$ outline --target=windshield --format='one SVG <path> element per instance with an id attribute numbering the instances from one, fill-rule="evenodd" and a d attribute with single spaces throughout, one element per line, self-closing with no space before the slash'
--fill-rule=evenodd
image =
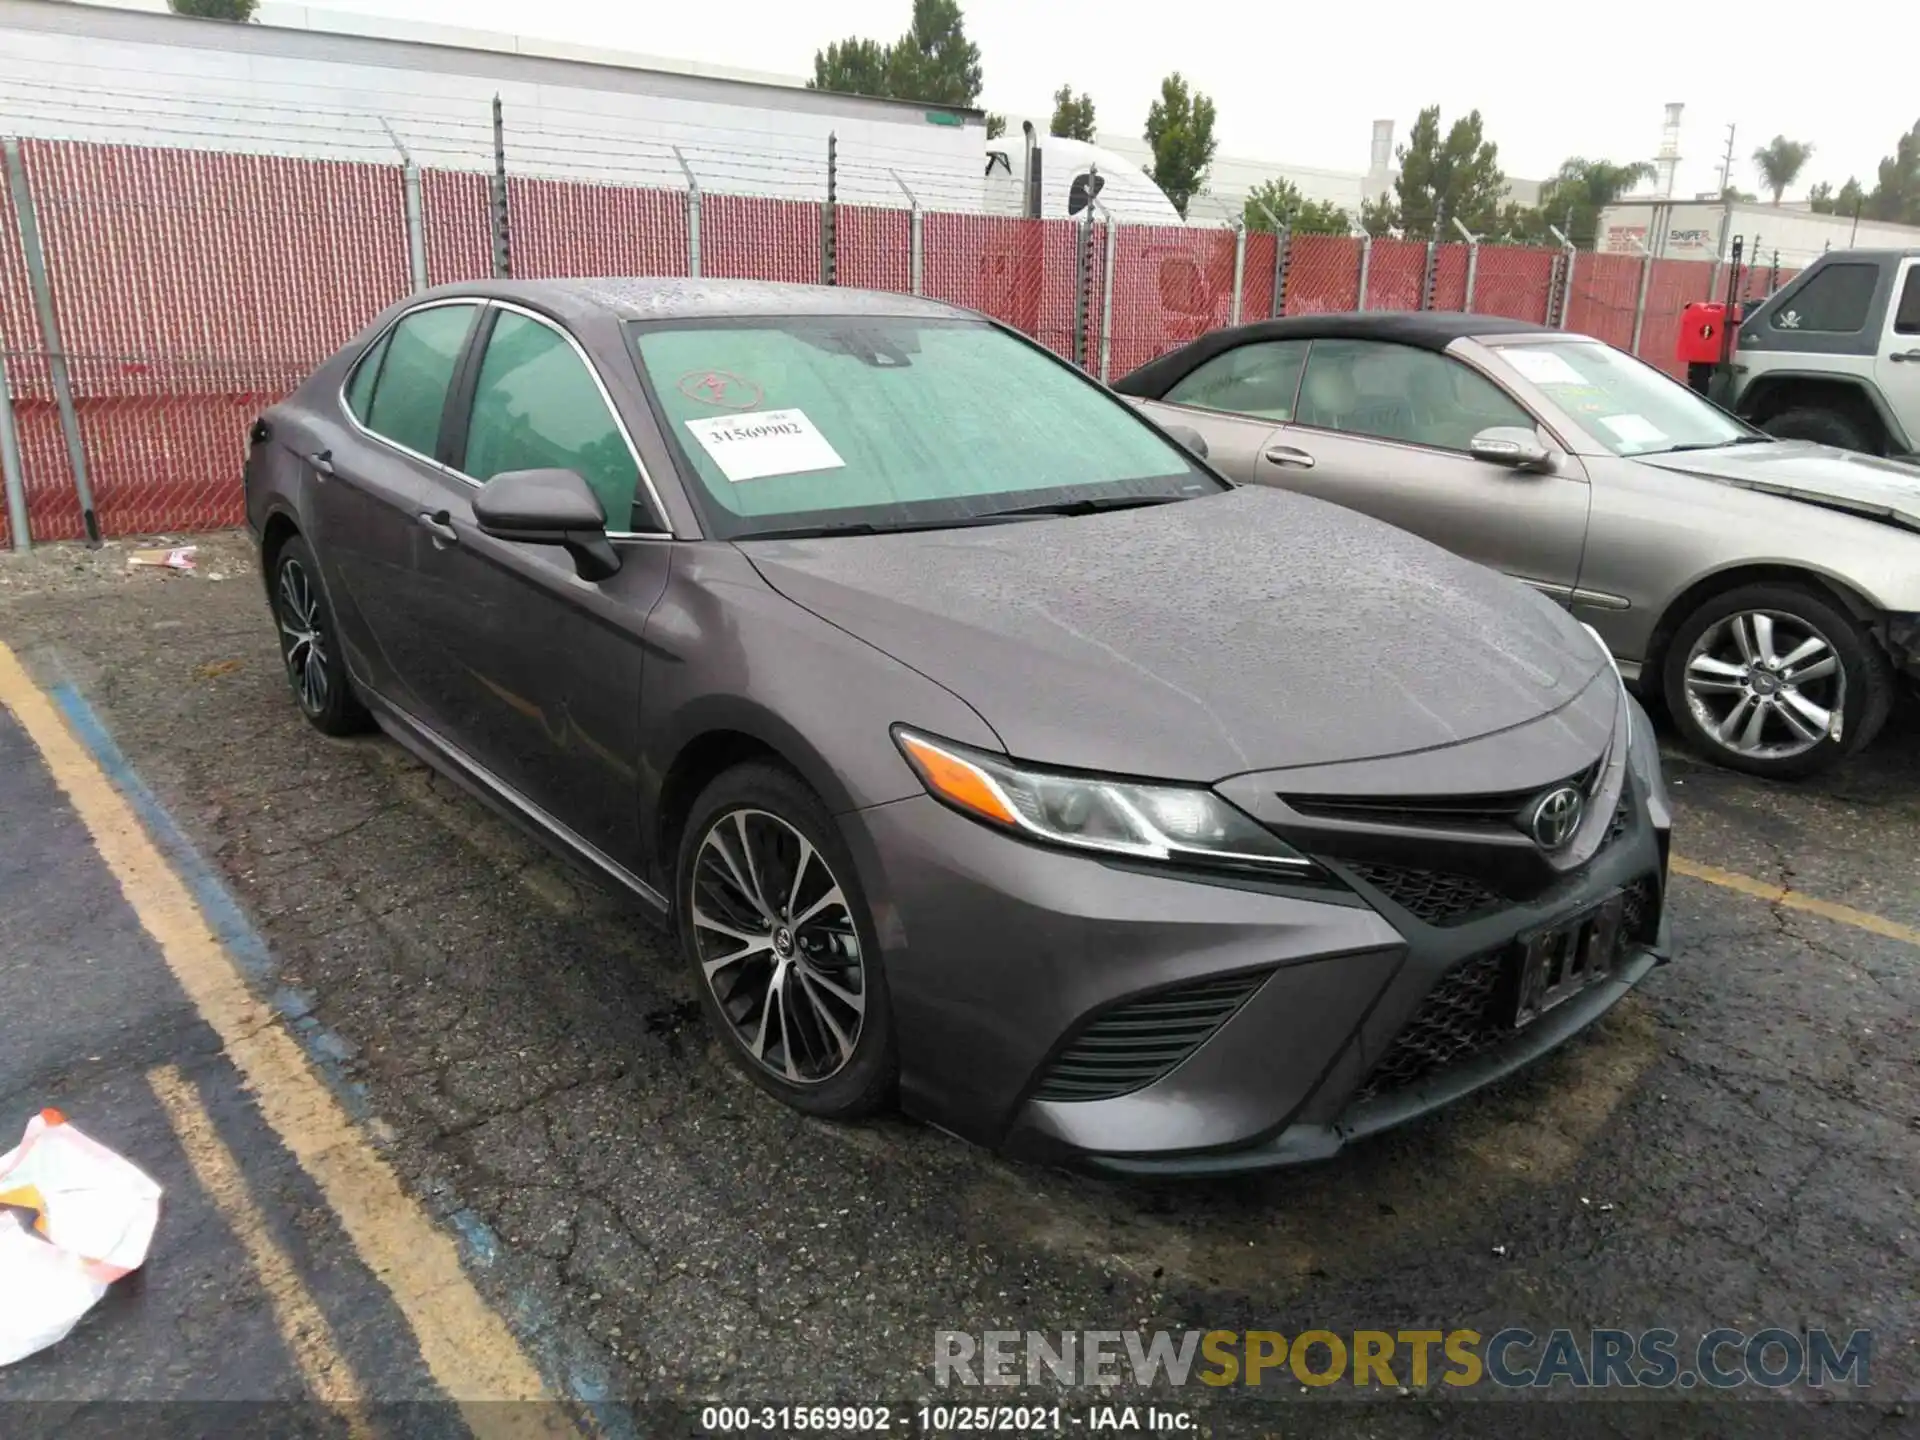
<path id="1" fill-rule="evenodd" d="M 632 327 L 642 370 L 713 532 L 729 538 L 816 528 L 895 529 L 967 524 L 1010 511 L 1069 504 L 1084 509 L 1211 493 L 1224 488 L 1126 406 L 1046 354 L 982 321 L 845 315 L 641 324 Z"/>
<path id="2" fill-rule="evenodd" d="M 1535 343 L 1495 343 L 1493 347 L 1510 366 L 1581 423 L 1593 437 L 1617 455 L 1628 456 L 1717 447 L 1759 438 L 1758 433 L 1659 371 L 1612 347 L 1593 341 L 1559 340 Z"/>

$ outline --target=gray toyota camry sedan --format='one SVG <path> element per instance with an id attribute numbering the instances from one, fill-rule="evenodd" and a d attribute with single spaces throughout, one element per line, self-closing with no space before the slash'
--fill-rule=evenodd
<path id="1" fill-rule="evenodd" d="M 385 313 L 252 428 L 246 500 L 295 701 L 325 734 L 374 724 L 559 849 L 669 917 L 712 1024 L 744 1075 L 806 1113 L 850 1119 L 890 1103 L 983 1143 L 1122 1172 L 1226 1172 L 1318 1158 L 1511 1072 L 1590 1024 L 1664 959 L 1668 810 L 1649 726 L 1598 638 L 1543 595 L 1404 532 L 1316 499 L 1225 482 L 1156 424 L 1029 341 L 973 314 L 905 296 L 727 281 L 595 280 L 480 284 L 426 291 Z"/>

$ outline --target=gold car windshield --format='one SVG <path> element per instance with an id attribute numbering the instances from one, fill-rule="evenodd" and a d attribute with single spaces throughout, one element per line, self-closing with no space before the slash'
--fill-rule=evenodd
<path id="1" fill-rule="evenodd" d="M 1555 340 L 1538 342 L 1494 344 L 1491 348 L 1513 369 L 1616 455 L 1631 456 L 1714 448 L 1761 439 L 1758 433 L 1669 376 L 1622 352 L 1597 341 Z"/>

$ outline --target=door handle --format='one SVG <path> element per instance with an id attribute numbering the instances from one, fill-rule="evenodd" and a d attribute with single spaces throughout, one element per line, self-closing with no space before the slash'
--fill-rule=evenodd
<path id="1" fill-rule="evenodd" d="M 1304 451 L 1294 447 L 1281 445 L 1273 445 L 1264 450 L 1264 458 L 1274 465 L 1306 469 L 1312 469 L 1316 463 L 1313 456 Z"/>
<path id="2" fill-rule="evenodd" d="M 430 533 L 436 549 L 443 549 L 449 545 L 459 543 L 459 533 L 451 523 L 449 512 L 444 510 L 437 512 L 421 512 L 417 517 L 418 523 Z"/>
<path id="3" fill-rule="evenodd" d="M 333 464 L 330 450 L 323 450 L 312 454 L 308 457 L 309 463 L 318 476 L 324 478 L 331 478 L 337 473 Z"/>
<path id="4" fill-rule="evenodd" d="M 1896 362 L 1911 361 L 1920 362 L 1920 349 L 1903 352 L 1896 352 L 1889 357 L 1891 361 Z"/>

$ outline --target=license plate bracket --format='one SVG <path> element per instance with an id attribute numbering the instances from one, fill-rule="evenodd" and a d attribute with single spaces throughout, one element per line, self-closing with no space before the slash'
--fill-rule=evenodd
<path id="1" fill-rule="evenodd" d="M 1625 893 L 1617 892 L 1579 914 L 1519 937 L 1515 943 L 1511 1025 L 1521 1030 L 1552 1009 L 1612 974 L 1620 957 L 1625 904 Z"/>

